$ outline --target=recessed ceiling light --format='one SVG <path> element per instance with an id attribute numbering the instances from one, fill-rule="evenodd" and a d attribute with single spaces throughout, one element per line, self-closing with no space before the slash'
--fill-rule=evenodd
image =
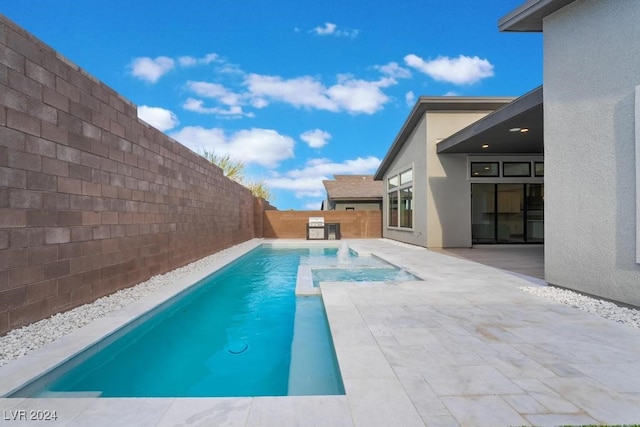
<path id="1" fill-rule="evenodd" d="M 489 145 L 488 144 L 484 144 L 480 147 L 484 149 L 489 148 Z"/>
<path id="2" fill-rule="evenodd" d="M 508 130 L 511 132 L 517 132 L 521 131 L 521 128 L 517 127 L 515 127 Z"/>
<path id="3" fill-rule="evenodd" d="M 527 128 L 524 128 L 520 129 L 521 134 L 522 133 L 525 133 L 529 131 L 529 129 Z"/>

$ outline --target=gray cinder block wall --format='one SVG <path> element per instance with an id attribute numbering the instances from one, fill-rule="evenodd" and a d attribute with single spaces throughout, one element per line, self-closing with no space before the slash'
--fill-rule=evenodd
<path id="1" fill-rule="evenodd" d="M 224 177 L 220 169 L 137 118 L 137 107 L 0 14 L 0 335 L 15 328 L 94 300 L 230 246 L 254 237 L 255 206 L 260 207 L 247 189 Z"/>

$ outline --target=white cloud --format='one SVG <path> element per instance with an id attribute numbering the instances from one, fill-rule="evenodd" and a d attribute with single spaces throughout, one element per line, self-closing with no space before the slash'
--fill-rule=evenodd
<path id="1" fill-rule="evenodd" d="M 315 28 L 314 28 L 313 32 L 314 32 L 319 35 L 330 35 L 335 33 L 337 28 L 336 24 L 326 22 L 323 26 L 319 26 Z"/>
<path id="2" fill-rule="evenodd" d="M 296 197 L 300 198 L 305 197 L 321 197 L 326 194 L 322 180 L 331 179 L 337 174 L 372 174 L 378 167 L 380 163 L 379 159 L 372 156 L 364 158 L 359 158 L 338 163 L 323 158 L 319 159 L 313 159 L 307 162 L 304 168 L 291 170 L 283 174 L 275 174 L 272 177 L 265 179 L 265 183 L 271 188 L 293 191 Z"/>
<path id="3" fill-rule="evenodd" d="M 312 148 L 320 148 L 326 145 L 331 137 L 331 133 L 317 129 L 307 131 L 300 135 L 300 138 L 305 142 Z"/>
<path id="4" fill-rule="evenodd" d="M 240 95 L 229 90 L 221 84 L 198 81 L 187 81 L 187 88 L 189 89 L 199 96 L 207 97 L 219 100 L 222 104 L 233 106 L 240 105 L 242 101 Z"/>
<path id="5" fill-rule="evenodd" d="M 337 106 L 325 95 L 326 89 L 320 82 L 309 76 L 296 78 L 285 80 L 278 76 L 270 76 L 255 74 L 251 74 L 246 77 L 245 83 L 252 96 L 266 102 L 267 98 L 291 104 L 297 107 L 311 107 L 325 110 L 334 111 L 338 110 Z"/>
<path id="6" fill-rule="evenodd" d="M 182 56 L 178 58 L 178 62 L 181 66 L 186 67 L 190 67 L 198 65 L 207 65 L 218 60 L 218 55 L 214 53 L 210 53 L 201 58 L 197 58 L 190 56 Z"/>
<path id="7" fill-rule="evenodd" d="M 197 65 L 198 62 L 196 58 L 189 56 L 183 56 L 178 58 L 178 62 L 181 66 L 185 67 L 189 67 Z"/>
<path id="8" fill-rule="evenodd" d="M 222 63 L 216 67 L 216 72 L 220 74 L 233 75 L 237 75 L 242 76 L 246 73 L 242 70 L 242 68 L 236 64 L 224 63 Z"/>
<path id="9" fill-rule="evenodd" d="M 155 83 L 165 74 L 174 68 L 175 63 L 173 59 L 165 56 L 161 56 L 154 59 L 147 57 L 143 57 L 135 58 L 130 65 L 131 69 L 132 75 L 136 77 L 151 83 Z"/>
<path id="10" fill-rule="evenodd" d="M 438 81 L 443 81 L 459 85 L 473 84 L 484 78 L 490 77 L 494 75 L 493 69 L 494 67 L 488 60 L 479 58 L 478 56 L 470 57 L 461 55 L 456 58 L 452 58 L 441 56 L 433 60 L 426 61 L 418 56 L 413 54 L 408 54 L 404 59 L 405 63 L 409 66 L 414 68 Z"/>
<path id="11" fill-rule="evenodd" d="M 185 110 L 201 114 L 209 114 L 228 117 L 229 118 L 254 117 L 254 113 L 245 113 L 241 106 L 228 106 L 228 108 L 214 107 L 204 107 L 204 101 L 192 98 L 188 98 L 183 104 L 182 106 Z"/>
<path id="12" fill-rule="evenodd" d="M 157 107 L 151 107 L 144 105 L 138 107 L 138 117 L 159 130 L 164 132 L 173 128 L 179 124 L 177 116 L 169 110 Z"/>
<path id="13" fill-rule="evenodd" d="M 294 140 L 290 137 L 279 134 L 276 130 L 256 128 L 239 131 L 227 136 L 223 129 L 217 128 L 206 129 L 199 126 L 190 126 L 173 133 L 170 136 L 195 151 L 200 153 L 204 150 L 212 151 L 219 155 L 228 155 L 234 160 L 261 165 L 268 168 L 275 168 L 284 160 L 294 157 Z"/>
<path id="14" fill-rule="evenodd" d="M 416 97 L 413 91 L 410 91 L 405 94 L 405 100 L 407 104 L 407 105 L 412 106 L 414 105 Z"/>
<path id="15" fill-rule="evenodd" d="M 236 118 L 243 117 L 253 117 L 254 113 L 245 113 L 242 108 L 243 100 L 242 95 L 233 92 L 229 90 L 224 86 L 220 84 L 200 81 L 188 81 L 186 85 L 188 89 L 200 96 L 214 99 L 225 106 L 227 108 L 217 107 L 204 107 L 204 101 L 192 98 L 188 98 L 183 104 L 183 108 L 190 111 L 202 114 L 212 114 L 216 115 Z"/>
<path id="16" fill-rule="evenodd" d="M 263 106 L 267 104 L 270 100 L 284 102 L 300 108 L 311 108 L 335 112 L 344 111 L 354 114 L 364 113 L 371 114 L 381 109 L 389 98 L 383 93 L 381 89 L 398 83 L 393 79 L 388 77 L 375 81 L 368 81 L 356 79 L 348 75 L 338 75 L 338 83 L 330 87 L 325 86 L 315 78 L 307 76 L 285 80 L 278 76 L 271 76 L 255 74 L 249 74 L 245 81 L 252 98 Z"/>
<path id="17" fill-rule="evenodd" d="M 395 83 L 393 79 L 384 78 L 378 81 L 367 81 L 348 78 L 344 79 L 340 79 L 340 83 L 330 87 L 327 91 L 328 96 L 342 109 L 352 113 L 361 113 L 372 114 L 380 110 L 389 99 L 381 89 Z"/>
<path id="18" fill-rule="evenodd" d="M 391 62 L 385 65 L 379 66 L 375 66 L 375 68 L 384 74 L 390 77 L 395 78 L 410 78 L 412 75 L 410 70 L 401 66 L 395 62 Z"/>
<path id="19" fill-rule="evenodd" d="M 322 26 L 319 26 L 314 28 L 311 32 L 321 36 L 329 36 L 356 38 L 359 35 L 360 31 L 355 29 L 339 29 L 337 25 L 333 23 L 327 22 Z"/>
<path id="20" fill-rule="evenodd" d="M 330 178 L 321 176 L 298 178 L 294 179 L 284 176 L 280 177 L 266 178 L 264 181 L 267 186 L 272 189 L 279 189 L 293 192 L 297 198 L 314 197 L 321 197 L 326 194 L 322 181 L 322 180 Z"/>

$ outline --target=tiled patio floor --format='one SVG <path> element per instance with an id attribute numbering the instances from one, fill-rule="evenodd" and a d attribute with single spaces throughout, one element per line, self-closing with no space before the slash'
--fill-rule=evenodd
<path id="1" fill-rule="evenodd" d="M 530 286 L 530 282 L 501 270 L 440 253 L 379 240 L 350 241 L 351 247 L 361 253 L 370 252 L 420 275 L 426 281 L 388 284 L 361 283 L 355 284 L 323 283 L 322 292 L 346 389 L 347 396 L 211 399 L 0 399 L 0 407 L 6 415 L 22 409 L 57 410 L 58 422 L 45 425 L 111 425 L 366 426 L 473 426 L 618 424 L 640 422 L 640 331 L 521 291 L 518 286 Z M 5 368 L 27 369 L 27 357 L 0 369 L 0 382 L 11 377 Z M 23 424 L 2 420 L 10 425 Z"/>
<path id="2" fill-rule="evenodd" d="M 442 253 L 455 256 L 466 259 L 486 265 L 506 270 L 540 279 L 544 279 L 544 245 L 481 245 L 470 248 L 457 248 L 437 249 L 436 251 Z"/>

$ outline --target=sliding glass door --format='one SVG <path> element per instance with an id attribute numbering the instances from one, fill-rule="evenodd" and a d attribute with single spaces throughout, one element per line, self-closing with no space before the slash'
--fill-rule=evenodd
<path id="1" fill-rule="evenodd" d="M 544 239 L 543 204 L 544 190 L 544 184 L 496 184 L 472 183 L 472 240 L 473 244 L 490 243 L 542 243 Z"/>
<path id="2" fill-rule="evenodd" d="M 520 184 L 497 184 L 497 243 L 525 243 L 524 228 L 524 218 L 525 214 L 524 201 L 524 185 Z"/>
<path id="3" fill-rule="evenodd" d="M 495 184 L 472 184 L 472 235 L 473 243 L 495 243 L 496 236 L 495 211 L 496 213 L 495 192 Z"/>
<path id="4" fill-rule="evenodd" d="M 544 242 L 544 184 L 531 184 L 527 186 L 527 207 L 526 226 L 528 242 L 533 242 L 540 243 Z"/>

